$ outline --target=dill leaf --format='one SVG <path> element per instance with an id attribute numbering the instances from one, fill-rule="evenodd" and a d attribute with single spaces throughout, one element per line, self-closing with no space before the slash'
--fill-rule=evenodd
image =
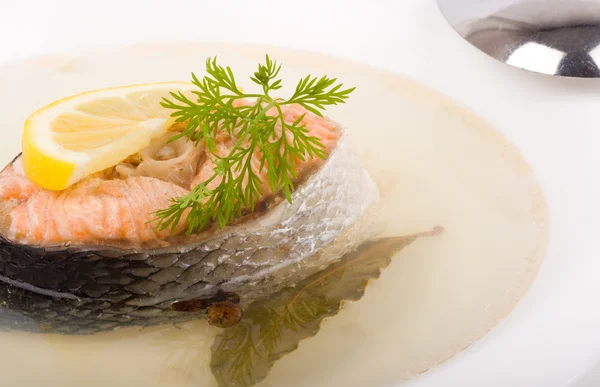
<path id="1" fill-rule="evenodd" d="M 185 129 L 174 138 L 185 137 L 197 145 L 203 142 L 216 167 L 213 175 L 192 190 L 188 195 L 174 198 L 170 206 L 155 213 L 158 229 L 175 228 L 185 215 L 188 234 L 200 231 L 215 221 L 219 227 L 223 227 L 247 211 L 253 211 L 257 203 L 263 196 L 263 182 L 252 163 L 252 156 L 259 155 L 260 172 L 266 168 L 266 182 L 271 192 L 282 193 L 290 203 L 296 177 L 296 163 L 311 158 L 324 158 L 328 155 L 320 139 L 311 135 L 302 122 L 303 116 L 292 122 L 285 121 L 281 106 L 296 104 L 321 117 L 326 106 L 345 103 L 354 88 L 343 88 L 336 78 L 307 76 L 299 81 L 290 99 L 274 98 L 269 94 L 283 87 L 279 75 L 282 66 L 266 55 L 264 64 L 259 64 L 257 71 L 249 78 L 263 89 L 261 94 L 244 93 L 238 84 L 231 68 L 219 65 L 216 57 L 206 59 L 206 75 L 201 80 L 192 72 L 192 83 L 197 87 L 192 91 L 193 97 L 188 97 L 181 92 L 171 93 L 169 98 L 164 98 L 160 105 L 171 110 L 176 122 L 185 123 Z M 228 155 L 220 155 L 217 149 L 217 135 L 228 133 L 237 139 Z M 253 103 L 234 103 L 241 100 L 253 100 Z M 266 114 L 274 108 L 276 114 Z"/>

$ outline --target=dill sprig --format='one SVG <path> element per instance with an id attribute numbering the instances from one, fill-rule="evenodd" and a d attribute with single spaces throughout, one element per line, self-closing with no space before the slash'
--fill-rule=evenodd
<path id="1" fill-rule="evenodd" d="M 343 85 L 335 78 L 307 76 L 299 81 L 293 94 L 289 99 L 273 98 L 270 93 L 281 88 L 281 81 L 278 77 L 282 66 L 267 56 L 264 64 L 259 64 L 258 69 L 250 79 L 262 88 L 262 93 L 250 94 L 244 93 L 237 83 L 231 68 L 218 65 L 216 57 L 206 59 L 206 76 L 199 80 L 192 72 L 192 81 L 196 88 L 191 99 L 181 92 L 171 93 L 172 99 L 164 98 L 161 104 L 164 108 L 175 110 L 171 116 L 178 122 L 186 123 L 185 129 L 172 140 L 184 137 L 198 145 L 202 140 L 216 165 L 214 174 L 205 181 L 193 188 L 188 195 L 172 199 L 170 207 L 155 212 L 159 229 L 175 228 L 187 210 L 187 233 L 200 231 L 214 221 L 222 228 L 246 210 L 253 211 L 263 192 L 263 182 L 259 174 L 265 167 L 269 190 L 274 193 L 282 192 L 290 203 L 296 177 L 296 163 L 307 158 L 325 158 L 327 154 L 324 146 L 318 137 L 310 136 L 308 131 L 302 123 L 303 115 L 293 122 L 285 122 L 281 106 L 297 103 L 320 117 L 326 106 L 344 103 L 354 88 L 343 89 Z M 228 155 L 219 155 L 216 146 L 216 136 L 222 133 L 227 133 L 237 140 Z M 252 158 L 255 154 L 259 156 L 260 164 L 258 172 L 252 164 Z M 236 100 L 253 99 L 255 103 L 233 104 Z M 208 188 L 213 181 L 219 182 L 215 188 Z M 276 114 L 266 114 L 274 107 Z"/>

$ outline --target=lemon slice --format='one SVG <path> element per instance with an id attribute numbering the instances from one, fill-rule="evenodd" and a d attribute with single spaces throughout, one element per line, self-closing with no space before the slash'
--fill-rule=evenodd
<path id="1" fill-rule="evenodd" d="M 54 190 L 61 190 L 92 174 L 115 165 L 146 147 L 154 139 L 160 136 L 168 130 L 169 117 L 172 111 L 164 108 L 159 104 L 163 97 L 168 97 L 170 92 L 180 91 L 189 97 L 193 85 L 189 83 L 171 82 L 128 86 L 90 91 L 59 100 L 35 112 L 26 120 L 22 139 L 23 163 L 25 174 L 31 181 L 44 188 Z"/>

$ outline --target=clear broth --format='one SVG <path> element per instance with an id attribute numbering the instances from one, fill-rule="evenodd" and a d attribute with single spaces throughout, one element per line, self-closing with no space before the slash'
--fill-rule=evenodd
<path id="1" fill-rule="evenodd" d="M 325 321 L 317 335 L 301 342 L 298 349 L 277 361 L 262 386 L 390 385 L 414 376 L 455 355 L 485 333 L 510 312 L 535 277 L 543 258 L 547 228 L 545 205 L 537 182 L 521 156 L 503 137 L 480 118 L 422 85 L 387 73 L 320 56 L 264 47 L 193 44 L 186 45 L 136 46 L 71 57 L 57 55 L 0 67 L 0 109 L 3 119 L 2 165 L 8 163 L 20 150 L 20 135 L 25 117 L 39 107 L 70 94 L 96 88 L 155 81 L 188 80 L 190 71 L 201 73 L 205 57 L 219 54 L 220 63 L 231 65 L 236 73 L 249 75 L 266 52 L 283 63 L 284 95 L 296 79 L 308 73 L 334 75 L 348 85 L 358 86 L 349 103 L 329 110 L 327 114 L 347 127 L 362 155 L 365 166 L 381 189 L 385 207 L 380 220 L 385 236 L 407 235 L 444 226 L 443 235 L 418 240 L 397 254 L 379 279 L 370 283 L 362 300 L 345 304 L 339 314 Z M 5 386 L 55 385 L 66 386 L 216 386 L 210 367 L 210 346 L 219 329 L 207 325 L 203 320 L 176 326 L 167 325 L 144 329 L 130 328 L 83 337 L 13 332 L 0 333 L 0 368 Z M 249 80 L 241 78 L 240 84 L 251 89 Z"/>

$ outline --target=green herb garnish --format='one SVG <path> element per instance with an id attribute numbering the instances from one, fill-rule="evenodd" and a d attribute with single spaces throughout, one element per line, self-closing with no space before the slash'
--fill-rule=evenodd
<path id="1" fill-rule="evenodd" d="M 295 169 L 296 163 L 307 158 L 326 158 L 325 148 L 318 137 L 310 136 L 302 121 L 304 114 L 291 124 L 283 119 L 282 105 L 299 104 L 309 111 L 321 117 L 325 106 L 344 103 L 354 88 L 344 89 L 337 79 L 324 76 L 320 78 L 309 75 L 299 81 L 293 94 L 289 99 L 273 98 L 270 93 L 281 88 L 281 79 L 277 79 L 281 66 L 266 55 L 266 64 L 259 64 L 258 69 L 250 79 L 262 87 L 262 94 L 245 94 L 238 86 L 231 69 L 217 64 L 216 58 L 208 58 L 206 62 L 207 75 L 200 80 L 192 73 L 193 84 L 198 88 L 192 91 L 196 100 L 191 100 L 181 92 L 171 93 L 173 100 L 164 98 L 161 106 L 175 110 L 171 117 L 176 117 L 176 121 L 186 123 L 185 129 L 173 139 L 186 137 L 197 145 L 203 140 L 216 165 L 215 173 L 185 196 L 173 199 L 170 207 L 156 212 L 159 229 L 174 228 L 188 209 L 187 222 L 189 234 L 201 230 L 214 221 L 222 228 L 246 210 L 252 211 L 262 196 L 262 179 L 252 166 L 252 155 L 259 155 L 261 172 L 265 167 L 269 189 L 274 193 L 282 191 L 290 202 L 296 176 Z M 219 156 L 216 149 L 216 136 L 222 133 L 228 133 L 237 139 L 229 155 Z M 243 99 L 254 99 L 255 103 L 238 106 L 234 101 Z M 215 180 L 220 183 L 214 188 L 209 190 L 208 185 Z M 274 108 L 277 114 L 267 115 L 268 111 Z"/>
<path id="2" fill-rule="evenodd" d="M 343 256 L 339 261 L 327 268 L 273 295 L 248 307 L 241 322 L 234 326 L 226 328 L 218 334 L 212 346 L 211 369 L 220 387 L 233 387 L 252 386 L 264 379 L 275 362 L 298 347 L 299 341 L 316 335 L 324 319 L 336 315 L 345 301 L 357 301 L 361 299 L 369 282 L 379 277 L 382 270 L 386 268 L 397 254 L 419 238 L 438 236 L 442 231 L 442 227 L 437 227 L 430 231 L 406 236 L 381 238 L 363 243 L 355 250 Z M 380 315 L 385 316 L 388 311 L 382 310 Z"/>

